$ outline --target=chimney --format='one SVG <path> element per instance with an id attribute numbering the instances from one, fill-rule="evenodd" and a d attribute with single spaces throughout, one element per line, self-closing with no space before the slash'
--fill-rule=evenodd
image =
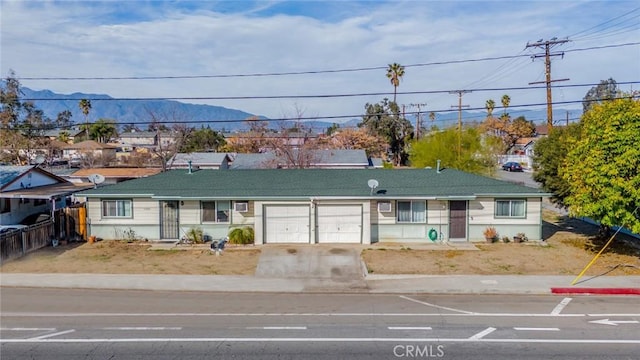
<path id="1" fill-rule="evenodd" d="M 441 161 L 439 158 L 437 161 L 437 171 L 438 175 L 440 173 L 441 165 Z"/>

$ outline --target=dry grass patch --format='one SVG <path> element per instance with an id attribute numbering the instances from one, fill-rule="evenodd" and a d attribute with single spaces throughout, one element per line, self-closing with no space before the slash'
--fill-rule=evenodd
<path id="1" fill-rule="evenodd" d="M 450 250 L 446 251 L 432 250 L 423 250 L 369 249 L 363 251 L 362 256 L 370 272 L 376 274 L 422 274 L 445 275 L 468 275 L 472 274 L 487 275 L 577 275 L 594 257 L 608 239 L 596 239 L 597 227 L 578 220 L 559 216 L 551 212 L 545 212 L 543 216 L 545 221 L 543 231 L 547 236 L 546 242 L 475 244 L 481 251 L 472 251 Z M 640 275 L 640 249 L 628 244 L 633 241 L 640 241 L 619 234 L 616 239 L 587 272 L 588 277 L 602 274 L 615 275 Z"/>
<path id="2" fill-rule="evenodd" d="M 141 242 L 128 243 L 119 241 L 106 241 L 93 244 L 83 243 L 44 248 L 18 259 L 7 262 L 0 268 L 1 272 L 26 273 L 97 273 L 120 274 L 204 274 L 233 275 L 253 275 L 258 261 L 260 251 L 256 249 L 227 248 L 222 255 L 217 256 L 208 249 L 168 250 L 149 250 L 149 243 Z"/>

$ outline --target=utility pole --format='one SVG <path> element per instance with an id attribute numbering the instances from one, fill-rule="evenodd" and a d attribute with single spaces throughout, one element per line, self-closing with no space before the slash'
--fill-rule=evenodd
<path id="1" fill-rule="evenodd" d="M 551 80 L 551 56 L 564 56 L 564 52 L 551 53 L 551 48 L 555 45 L 567 43 L 570 40 L 566 39 L 559 40 L 555 37 L 545 41 L 541 39 L 534 43 L 527 43 L 526 48 L 536 47 L 539 48 L 544 48 L 544 54 L 538 54 L 532 55 L 533 59 L 541 57 L 545 57 L 545 67 L 546 81 L 532 82 L 529 85 L 546 83 L 547 107 L 547 123 L 549 133 L 552 129 L 553 125 L 552 101 L 551 82 L 565 81 L 570 80 L 567 78 L 563 79 Z"/>
<path id="2" fill-rule="evenodd" d="M 427 105 L 427 103 L 412 103 L 408 106 L 412 108 L 416 106 L 418 110 L 416 120 L 416 133 L 415 131 L 416 136 L 416 140 L 419 140 L 420 136 L 421 126 L 421 107 Z"/>
<path id="3" fill-rule="evenodd" d="M 460 159 L 461 155 L 461 148 L 462 128 L 462 108 L 465 107 L 465 108 L 470 106 L 468 105 L 462 105 L 462 98 L 463 94 L 472 92 L 468 90 L 459 90 L 455 91 L 451 91 L 448 93 L 453 94 L 458 94 L 458 106 L 457 104 L 458 110 L 458 160 Z M 456 105 L 451 105 L 452 108 L 456 107 Z"/>

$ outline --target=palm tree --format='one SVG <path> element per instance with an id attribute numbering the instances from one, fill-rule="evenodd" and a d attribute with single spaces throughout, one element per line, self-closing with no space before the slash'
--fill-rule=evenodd
<path id="1" fill-rule="evenodd" d="M 487 117 L 491 117 L 494 109 L 495 109 L 495 101 L 492 99 L 488 99 L 490 100 L 487 100 L 485 105 L 487 112 Z"/>
<path id="2" fill-rule="evenodd" d="M 89 134 L 88 116 L 92 107 L 91 103 L 89 99 L 81 99 L 79 102 L 79 107 L 84 115 L 85 119 L 85 132 L 88 140 Z"/>
<path id="3" fill-rule="evenodd" d="M 392 63 L 394 64 L 389 64 L 386 75 L 390 80 L 391 83 L 394 87 L 394 96 L 393 101 L 395 104 L 396 100 L 397 88 L 399 86 L 401 78 L 403 77 L 405 73 L 404 66 L 397 63 Z"/>
<path id="4" fill-rule="evenodd" d="M 510 100 L 511 100 L 509 96 L 505 94 L 505 95 L 502 96 L 501 101 L 502 104 L 504 109 L 504 114 L 506 117 L 507 112 L 507 108 L 508 108 L 510 104 Z"/>

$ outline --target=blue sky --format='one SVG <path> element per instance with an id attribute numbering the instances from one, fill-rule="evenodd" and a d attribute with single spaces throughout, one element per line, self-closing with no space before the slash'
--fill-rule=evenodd
<path id="1" fill-rule="evenodd" d="M 393 89 L 383 69 L 324 73 L 323 70 L 383 68 L 394 61 L 406 66 L 406 73 L 398 89 L 398 103 L 427 103 L 427 111 L 448 111 L 457 100 L 450 90 L 474 90 L 463 99 L 472 108 L 482 108 L 488 98 L 498 101 L 505 92 L 512 98 L 512 106 L 542 104 L 547 100 L 544 89 L 531 89 L 528 83 L 544 80 L 544 62 L 530 58 L 542 49 L 525 49 L 525 44 L 541 39 L 569 37 L 570 42 L 552 49 L 565 55 L 552 58 L 552 78 L 569 80 L 556 85 L 593 84 L 610 77 L 620 82 L 634 82 L 633 89 L 640 87 L 640 44 L 594 49 L 599 47 L 640 42 L 640 5 L 635 1 L 193 1 L 2 1 L 0 10 L 2 38 L 1 70 L 3 78 L 13 68 L 24 86 L 64 93 L 80 92 L 106 94 L 117 98 L 164 97 L 252 97 L 285 95 L 386 94 L 319 98 L 180 100 L 192 103 L 204 103 L 234 108 L 274 118 L 298 116 L 323 117 L 361 114 L 366 103 L 379 102 L 384 96 L 392 98 Z M 569 102 L 555 107 L 571 109 L 573 118 L 579 116 L 579 102 L 590 87 L 576 86 L 554 89 L 554 102 Z M 288 76 L 179 78 L 183 76 L 239 75 L 284 72 L 321 72 Z M 63 78 L 166 77 L 162 79 L 134 80 L 42 80 L 50 77 Z M 515 58 L 487 61 L 474 61 L 478 59 L 515 56 Z M 622 85 L 623 90 L 630 90 L 632 85 Z M 521 90 L 485 90 L 526 88 Z"/>

